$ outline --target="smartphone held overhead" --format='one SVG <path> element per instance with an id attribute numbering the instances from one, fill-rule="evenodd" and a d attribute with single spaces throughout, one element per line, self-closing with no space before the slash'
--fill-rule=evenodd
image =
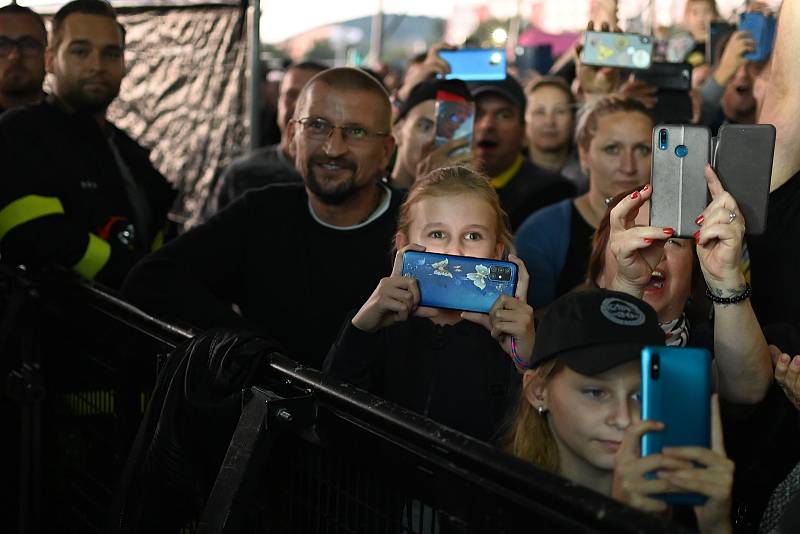
<path id="1" fill-rule="evenodd" d="M 458 79 L 469 82 L 476 81 L 483 81 L 502 80 L 506 78 L 506 52 L 502 49 L 465 48 L 456 50 L 440 50 L 438 55 L 450 65 L 450 72 L 443 77 L 446 79 Z"/>
<path id="2" fill-rule="evenodd" d="M 710 130 L 704 126 L 660 124 L 653 129 L 653 152 L 651 170 L 653 193 L 651 199 L 650 226 L 673 228 L 675 237 L 692 238 L 699 227 L 695 221 L 708 204 L 708 191 L 705 175 L 705 167 L 710 161 Z"/>
<path id="3" fill-rule="evenodd" d="M 767 61 L 772 51 L 777 23 L 775 17 L 771 16 L 767 16 L 758 12 L 746 12 L 741 15 L 739 25 L 739 30 L 747 31 L 755 43 L 754 51 L 744 56 L 748 61 L 755 62 Z"/>
<path id="4" fill-rule="evenodd" d="M 403 258 L 402 275 L 417 278 L 420 294 L 420 305 L 430 307 L 487 313 L 501 295 L 514 296 L 516 290 L 518 271 L 516 264 L 507 261 L 416 251 L 405 251 Z"/>
<path id="5" fill-rule="evenodd" d="M 651 66 L 653 51 L 653 39 L 645 35 L 634 33 L 602 32 L 587 31 L 584 37 L 583 48 L 581 54 L 581 60 L 584 64 L 603 67 L 612 67 L 630 69 L 647 69 Z"/>

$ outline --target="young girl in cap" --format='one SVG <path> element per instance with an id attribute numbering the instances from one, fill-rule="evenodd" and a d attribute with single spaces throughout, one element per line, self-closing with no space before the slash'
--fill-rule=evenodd
<path id="1" fill-rule="evenodd" d="M 400 210 L 395 246 L 398 250 L 391 276 L 384 278 L 363 306 L 348 320 L 326 359 L 324 369 L 330 374 L 475 437 L 489 440 L 500 425 L 518 387 L 519 371 L 527 367 L 534 344 L 533 311 L 526 303 L 528 275 L 523 262 L 513 254 L 507 258 L 518 266 L 518 281 L 515 298 L 503 294 L 487 314 L 419 307 L 420 295 L 416 279 L 402 276 L 403 253 L 408 250 L 428 251 L 460 256 L 499 259 L 511 251 L 511 235 L 497 196 L 486 177 L 464 167 L 449 167 L 436 170 L 414 184 Z"/>
<path id="2" fill-rule="evenodd" d="M 554 302 L 539 325 L 531 369 L 525 372 L 522 391 L 513 422 L 502 443 L 511 454 L 644 511 L 661 512 L 668 506 L 651 495 L 668 492 L 696 492 L 708 497 L 706 504 L 695 509 L 699 530 L 704 533 L 729 532 L 733 463 L 726 457 L 716 396 L 712 402 L 712 448 L 688 447 L 665 449 L 662 453 L 640 458 L 638 448 L 642 434 L 664 428 L 659 422 L 639 420 L 640 352 L 645 345 L 664 345 L 664 335 L 654 311 L 648 304 L 627 294 L 602 288 L 568 294 Z M 658 477 L 650 480 L 644 476 L 654 470 Z M 693 468 L 694 463 L 702 464 L 707 468 Z"/>

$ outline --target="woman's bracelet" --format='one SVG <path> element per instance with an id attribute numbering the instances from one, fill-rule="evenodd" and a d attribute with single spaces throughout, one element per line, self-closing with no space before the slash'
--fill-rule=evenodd
<path id="1" fill-rule="evenodd" d="M 752 288 L 749 283 L 745 283 L 744 289 L 738 294 L 731 297 L 723 297 L 716 294 L 707 285 L 706 290 L 706 295 L 710 300 L 716 304 L 730 305 L 741 302 L 750 298 L 752 294 Z"/>

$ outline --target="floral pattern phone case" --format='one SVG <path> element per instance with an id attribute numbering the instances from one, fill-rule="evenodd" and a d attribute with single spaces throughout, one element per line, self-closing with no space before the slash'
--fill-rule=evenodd
<path id="1" fill-rule="evenodd" d="M 487 313 L 502 294 L 514 297 L 517 283 L 517 265 L 506 261 L 414 251 L 408 251 L 404 253 L 402 275 L 417 278 L 421 296 L 420 305 L 424 306 Z"/>

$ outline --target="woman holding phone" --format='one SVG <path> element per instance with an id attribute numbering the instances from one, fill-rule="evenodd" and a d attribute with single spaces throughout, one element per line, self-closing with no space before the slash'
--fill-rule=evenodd
<path id="1" fill-rule="evenodd" d="M 512 251 L 511 238 L 506 216 L 493 189 L 485 176 L 464 167 L 449 167 L 436 170 L 414 184 L 401 208 L 395 242 L 397 251 L 391 276 L 381 280 L 374 292 L 359 310 L 347 319 L 324 364 L 327 373 L 480 439 L 489 440 L 499 427 L 519 384 L 519 371 L 527 367 L 534 344 L 533 309 L 525 303 L 529 278 L 523 262 L 512 254 L 507 257 L 519 270 L 515 297 L 504 295 L 497 299 L 488 314 L 421 307 L 417 279 L 402 275 L 403 252 L 413 250 L 499 260 Z"/>
<path id="2" fill-rule="evenodd" d="M 524 373 L 522 390 L 510 428 L 501 443 L 509 453 L 645 512 L 664 512 L 669 506 L 654 495 L 665 493 L 698 493 L 708 498 L 705 504 L 694 509 L 700 533 L 731 533 L 730 510 L 734 466 L 725 454 L 717 398 L 711 400 L 711 449 L 693 446 L 671 448 L 645 457 L 639 457 L 639 444 L 643 433 L 660 431 L 665 427 L 657 421 L 640 421 L 640 352 L 645 345 L 663 345 L 663 335 L 655 311 L 646 303 L 625 293 L 601 289 L 569 293 L 553 303 L 537 328 L 537 339 L 532 358 L 532 369 Z M 646 477 L 652 472 L 658 473 L 654 479 Z"/>
<path id="3" fill-rule="evenodd" d="M 772 381 L 772 366 L 767 343 L 749 301 L 750 287 L 746 282 L 741 266 L 745 225 L 742 214 L 734 198 L 724 190 L 714 171 L 708 165 L 705 174 L 712 201 L 696 219 L 700 227 L 693 240 L 672 238 L 673 229 L 652 227 L 647 224 L 649 202 L 653 189 L 648 185 L 611 203 L 611 208 L 601 224 L 595 237 L 588 275 L 590 282 L 598 286 L 622 291 L 642 299 L 652 305 L 667 336 L 667 344 L 679 346 L 705 346 L 715 354 L 714 369 L 721 399 L 738 404 L 756 404 L 764 398 Z M 685 311 L 691 290 L 695 250 L 708 297 L 714 305 L 713 331 L 703 340 L 687 321 Z"/>

